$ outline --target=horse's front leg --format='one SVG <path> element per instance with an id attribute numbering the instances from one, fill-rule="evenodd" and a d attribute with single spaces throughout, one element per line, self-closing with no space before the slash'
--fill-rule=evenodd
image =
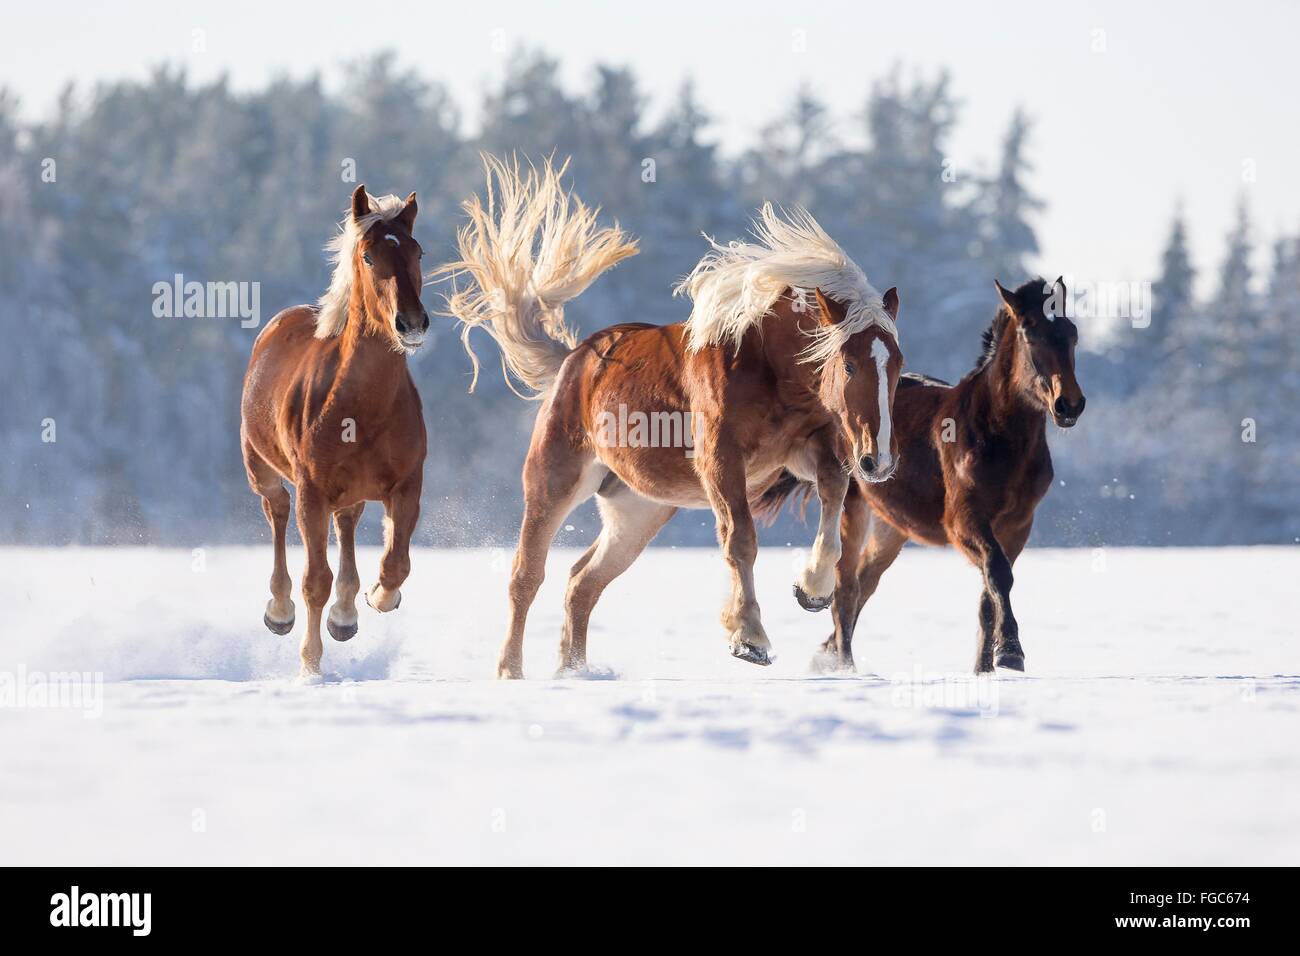
<path id="1" fill-rule="evenodd" d="M 794 588 L 795 598 L 806 611 L 820 611 L 830 606 L 837 584 L 837 569 L 842 553 L 841 522 L 850 481 L 836 457 L 828 449 L 817 459 L 816 484 L 820 507 L 819 525 L 813 548 L 808 563 L 798 576 Z M 858 546 L 862 543 L 859 535 Z"/>
<path id="2" fill-rule="evenodd" d="M 738 449 L 707 440 L 702 447 L 697 441 L 696 465 L 716 517 L 719 541 L 733 578 L 732 597 L 724 609 L 721 620 L 728 633 L 731 653 L 740 659 L 762 665 L 771 664 L 770 642 L 763 628 L 755 592 L 753 567 L 757 554 L 757 534 L 748 501 L 744 459 Z"/>
<path id="3" fill-rule="evenodd" d="M 982 572 L 985 586 L 980 605 L 980 634 L 975 673 L 990 673 L 995 666 L 1024 671 L 1024 654 L 1019 641 L 1017 622 L 1011 608 L 1010 595 L 1013 579 L 1011 561 L 987 522 L 972 522 L 949 534 L 959 548 Z"/>
<path id="4" fill-rule="evenodd" d="M 835 581 L 832 610 L 834 632 L 814 657 L 812 669 L 823 672 L 850 672 L 855 669 L 852 642 L 860 607 L 859 565 L 869 519 L 866 502 L 855 486 L 851 485 L 845 496 L 841 524 L 841 553 L 835 568 Z"/>
<path id="5" fill-rule="evenodd" d="M 322 645 L 320 631 L 322 612 L 330 594 L 333 577 L 327 559 L 329 510 L 320 491 L 301 480 L 297 485 L 298 491 L 296 512 L 299 530 L 306 550 L 306 564 L 302 581 L 303 596 L 308 609 L 307 627 L 300 646 L 301 674 L 305 678 L 320 677 L 321 670 Z"/>
<path id="6" fill-rule="evenodd" d="M 339 566 L 336 581 L 336 598 L 327 616 L 327 627 L 334 640 L 345 641 L 356 635 L 358 628 L 358 618 L 355 600 L 360 588 L 360 580 L 355 559 L 355 535 L 356 527 L 365 505 L 364 501 L 334 512 L 334 522 L 339 551 Z"/>
<path id="7" fill-rule="evenodd" d="M 384 521 L 384 546 L 379 581 L 367 592 L 366 600 L 369 605 L 380 612 L 395 610 L 401 603 L 400 587 L 410 573 L 409 544 L 419 518 L 422 471 L 417 470 L 413 476 L 397 486 L 383 502 L 386 510 Z"/>

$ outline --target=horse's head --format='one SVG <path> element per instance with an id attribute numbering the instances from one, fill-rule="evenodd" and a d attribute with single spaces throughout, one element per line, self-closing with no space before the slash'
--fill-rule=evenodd
<path id="1" fill-rule="evenodd" d="M 412 352 L 422 344 L 429 325 L 429 317 L 420 300 L 422 281 L 420 266 L 422 249 L 413 237 L 413 228 L 418 209 L 414 191 L 409 195 L 395 215 L 375 217 L 365 185 L 358 185 L 352 196 L 351 214 L 357 226 L 364 226 L 368 219 L 376 219 L 365 230 L 356 245 L 353 267 L 354 288 L 360 292 L 368 313 L 399 351 Z"/>
<path id="2" fill-rule="evenodd" d="M 1025 284 L 1012 293 L 995 280 L 995 285 L 1012 318 L 1017 340 L 1017 358 L 1012 377 L 1020 392 L 1051 415 L 1056 424 L 1063 428 L 1072 427 L 1081 415 L 1086 401 L 1075 374 L 1075 349 L 1078 338 L 1077 327 L 1066 315 L 1066 287 L 1059 277 L 1051 287 L 1040 279 Z"/>
<path id="3" fill-rule="evenodd" d="M 873 324 L 847 338 L 837 354 L 824 364 L 821 379 L 821 400 L 839 419 L 850 450 L 850 468 L 855 477 L 868 482 L 882 482 L 893 476 L 898 460 L 898 439 L 893 424 L 893 399 L 904 360 L 894 335 L 884 327 Z M 816 289 L 822 324 L 835 325 L 845 320 L 846 309 Z M 883 296 L 883 307 L 892 320 L 897 320 L 899 301 L 897 290 L 891 287 Z"/>

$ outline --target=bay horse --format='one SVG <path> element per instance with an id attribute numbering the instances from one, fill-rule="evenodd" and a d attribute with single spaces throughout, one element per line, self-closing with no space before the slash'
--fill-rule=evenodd
<path id="1" fill-rule="evenodd" d="M 251 489 L 260 496 L 274 539 L 274 565 L 264 623 L 274 634 L 289 634 L 295 615 L 285 554 L 290 497 L 282 481 L 295 485 L 297 522 L 307 555 L 301 588 L 309 616 L 300 649 L 302 676 L 319 678 L 322 650 L 319 622 L 333 582 L 327 556 L 329 521 L 332 514 L 339 546 L 337 593 L 326 624 L 335 640 L 348 641 L 359 629 L 355 600 L 360 587 L 354 552 L 355 529 L 367 499 L 384 502 L 384 549 L 379 580 L 366 594 L 367 604 L 383 613 L 397 608 L 409 569 L 408 545 L 418 518 L 426 438 L 419 395 L 407 368 L 406 357 L 421 346 L 430 323 L 421 301 L 421 250 L 412 233 L 418 208 L 415 194 L 374 198 L 359 184 L 337 236 L 328 244 L 335 266 L 329 289 L 316 304 L 290 307 L 274 316 L 256 338 L 243 384 L 241 429 L 243 457 Z"/>
<path id="2" fill-rule="evenodd" d="M 904 374 L 896 394 L 895 419 L 902 451 L 895 480 L 886 485 L 855 484 L 846 499 L 842 533 L 845 543 L 841 576 L 857 583 L 833 611 L 835 631 L 824 643 L 813 666 L 823 670 L 853 670 L 852 637 L 861 610 L 907 541 L 956 547 L 982 574 L 985 586 L 980 599 L 975 672 L 988 673 L 999 667 L 1023 672 L 1025 659 L 1010 601 L 1014 564 L 1030 536 L 1035 510 L 1051 486 L 1054 472 L 1045 429 L 1048 416 L 1061 428 L 1074 427 L 1086 404 L 1073 367 L 1078 328 L 1065 314 L 1066 288 L 1061 278 L 1050 286 L 1038 278 L 1010 292 L 994 280 L 1002 304 L 983 338 L 983 351 L 974 369 L 955 386 L 933 378 Z M 796 476 L 788 473 L 769 490 L 761 507 L 764 516 L 774 515 L 788 495 L 807 490 Z"/>
<path id="3" fill-rule="evenodd" d="M 634 322 L 612 325 L 579 342 L 563 318 L 563 305 L 638 248 L 617 226 L 597 230 L 595 212 L 559 185 L 563 168 L 527 172 L 485 156 L 488 198 L 463 204 L 470 221 L 458 233 L 460 260 L 439 271 L 444 275 L 469 274 L 474 284 L 447 296 L 447 312 L 457 318 L 477 376 L 478 365 L 468 335 L 483 328 L 499 345 L 507 381 L 519 395 L 541 401 L 522 473 L 525 507 L 509 590 L 509 631 L 498 660 L 497 677 L 521 679 L 525 618 L 543 578 L 549 544 L 568 513 L 595 494 L 602 519 L 602 532 L 569 571 L 559 673 L 584 671 L 589 617 L 604 588 L 629 567 L 678 508 L 712 508 L 734 592 L 721 617 L 733 656 L 757 664 L 770 664 L 770 642 L 762 626 L 752 573 L 758 545 L 751 507 L 785 468 L 813 483 L 824 508 L 813 554 L 795 586 L 800 604 L 815 610 L 829 603 L 840 555 L 839 518 L 851 477 L 876 483 L 892 476 L 899 447 L 889 419 L 902 359 L 895 331 L 897 290 L 877 294 L 858 267 L 804 210 L 781 219 L 768 204 L 755 224 L 755 243 L 716 244 L 679 288 L 695 301 L 688 321 L 662 326 Z M 611 425 L 632 420 L 670 428 L 669 438 Z"/>

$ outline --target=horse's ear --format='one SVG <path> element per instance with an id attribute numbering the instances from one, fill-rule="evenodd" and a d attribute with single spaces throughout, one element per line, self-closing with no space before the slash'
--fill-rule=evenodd
<path id="1" fill-rule="evenodd" d="M 995 277 L 995 286 L 1002 301 L 1011 314 L 1019 323 L 1022 328 L 1029 328 L 1036 324 L 1039 317 L 1033 310 L 1026 309 L 1018 299 L 1015 293 L 1004 288 Z"/>
<path id="2" fill-rule="evenodd" d="M 882 297 L 883 307 L 893 321 L 897 322 L 899 305 L 899 296 L 896 287 L 891 287 Z"/>
<path id="3" fill-rule="evenodd" d="M 823 293 L 820 288 L 814 288 L 815 296 L 819 306 L 821 323 L 826 326 L 831 326 L 837 324 L 840 318 L 835 308 Z"/>
<path id="4" fill-rule="evenodd" d="M 354 220 L 359 220 L 370 213 L 369 199 L 364 184 L 359 184 L 355 189 L 351 198 L 351 213 Z"/>
<path id="5" fill-rule="evenodd" d="M 412 191 L 406 199 L 402 208 L 395 218 L 399 222 L 405 227 L 408 232 L 413 232 L 413 228 L 418 211 L 418 206 L 416 198 L 416 192 Z"/>
<path id="6" fill-rule="evenodd" d="M 1016 313 L 1016 301 L 1013 293 L 1003 287 L 998 279 L 995 278 L 995 287 L 1003 303 L 1014 313 Z"/>

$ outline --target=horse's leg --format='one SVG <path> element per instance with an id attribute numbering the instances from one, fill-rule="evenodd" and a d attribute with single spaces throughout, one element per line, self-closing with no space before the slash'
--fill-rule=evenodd
<path id="1" fill-rule="evenodd" d="M 809 563 L 801 572 L 794 586 L 794 591 L 797 601 L 805 610 L 820 611 L 831 605 L 837 580 L 837 569 L 842 553 L 842 517 L 850 482 L 842 467 L 832 454 L 827 453 L 820 457 L 817 464 L 816 487 L 820 505 L 819 525 Z"/>
<path id="2" fill-rule="evenodd" d="M 410 573 L 409 544 L 419 519 L 422 479 L 422 469 L 417 469 L 412 475 L 394 487 L 383 502 L 385 508 L 384 527 L 384 549 L 381 561 L 379 580 L 366 593 L 366 603 L 377 611 L 384 612 L 395 610 L 401 603 L 400 587 Z"/>
<path id="3" fill-rule="evenodd" d="M 1018 625 L 1010 610 L 1009 596 L 1010 573 L 1008 577 L 1007 612 L 1011 625 L 1010 631 L 997 629 L 993 605 L 983 600 L 980 607 L 982 632 L 987 630 L 994 643 L 996 666 L 1023 671 L 1025 655 L 1018 637 Z M 1032 519 L 1022 526 L 998 534 L 998 539 L 1009 565 L 1013 566 L 1026 543 L 1032 527 Z M 993 619 L 986 625 L 986 613 Z"/>
<path id="4" fill-rule="evenodd" d="M 770 651 L 771 645 L 763 627 L 755 591 L 753 569 L 757 554 L 757 535 L 748 501 L 744 459 L 739 450 L 718 440 L 707 431 L 697 443 L 695 462 L 705 490 L 716 517 L 719 542 L 733 577 L 733 593 L 721 617 L 733 656 L 757 664 L 766 665 L 771 663 Z"/>
<path id="5" fill-rule="evenodd" d="M 984 580 L 984 594 L 981 600 L 981 628 L 975 669 L 977 673 L 988 673 L 994 670 L 996 649 L 998 666 L 1019 670 L 1024 670 L 1023 652 L 1019 651 L 1018 626 L 1010 605 L 1010 595 L 1013 579 L 1011 563 L 988 523 L 971 519 L 949 530 L 950 539 L 982 573 Z M 991 622 L 988 614 L 991 609 Z"/>
<path id="6" fill-rule="evenodd" d="M 551 542 L 562 523 L 575 506 L 595 492 L 602 476 L 601 470 L 592 468 L 592 458 L 588 453 L 577 451 L 558 441 L 548 443 L 544 440 L 531 449 L 525 463 L 523 478 L 525 506 L 509 589 L 510 614 L 508 634 L 498 657 L 497 677 L 503 679 L 523 679 L 522 655 L 525 625 L 528 611 L 545 577 L 545 563 Z M 597 548 L 594 544 L 584 556 L 589 561 Z"/>
<path id="7" fill-rule="evenodd" d="M 322 613 L 330 595 L 333 578 L 328 562 L 328 535 L 329 509 L 319 491 L 305 482 L 299 482 L 296 512 L 298 527 L 306 550 L 306 564 L 302 581 L 302 591 L 308 610 L 308 625 L 300 646 L 301 672 L 304 677 L 319 677 L 322 652 L 320 629 Z"/>
<path id="8" fill-rule="evenodd" d="M 856 483 L 851 483 L 845 496 L 840 524 L 841 552 L 835 566 L 835 579 L 832 609 L 834 632 L 813 659 L 813 670 L 822 672 L 853 671 L 854 665 L 851 644 L 859 606 L 858 566 L 860 561 L 869 512 Z"/>
<path id="9" fill-rule="evenodd" d="M 334 512 L 333 518 L 339 550 L 339 567 L 335 585 L 335 603 L 331 606 L 327 619 L 327 629 L 336 641 L 345 641 L 356 635 L 358 628 L 358 618 L 355 601 L 360 588 L 360 580 L 356 565 L 355 550 L 355 531 L 366 502 L 362 501 L 352 506 Z"/>
<path id="10" fill-rule="evenodd" d="M 580 672 L 586 668 L 586 642 L 590 615 L 604 588 L 631 565 L 676 510 L 674 506 L 662 504 L 641 496 L 621 485 L 613 495 L 597 497 L 603 525 L 599 538 L 571 569 L 565 601 L 566 620 L 560 651 L 559 672 Z"/>
<path id="11" fill-rule="evenodd" d="M 841 633 L 848 633 L 850 642 L 864 606 L 877 588 L 881 577 L 897 558 L 907 540 L 906 536 L 865 507 L 865 548 L 855 562 L 850 551 L 846 546 L 844 562 L 853 562 L 856 581 L 854 605 L 845 604 L 846 625 L 836 620 L 837 629 L 822 646 L 823 656 L 837 661 L 845 658 L 839 652 L 838 640 Z M 847 658 L 851 664 L 851 648 L 846 648 Z"/>
<path id="12" fill-rule="evenodd" d="M 264 612 L 264 625 L 275 634 L 283 635 L 291 632 L 295 619 L 295 607 L 291 598 L 292 582 L 287 570 L 286 551 L 287 526 L 291 507 L 290 496 L 279 474 L 257 454 L 250 444 L 244 441 L 243 452 L 250 485 L 261 498 L 264 514 L 273 531 L 274 564 L 270 584 L 271 597 Z"/>

